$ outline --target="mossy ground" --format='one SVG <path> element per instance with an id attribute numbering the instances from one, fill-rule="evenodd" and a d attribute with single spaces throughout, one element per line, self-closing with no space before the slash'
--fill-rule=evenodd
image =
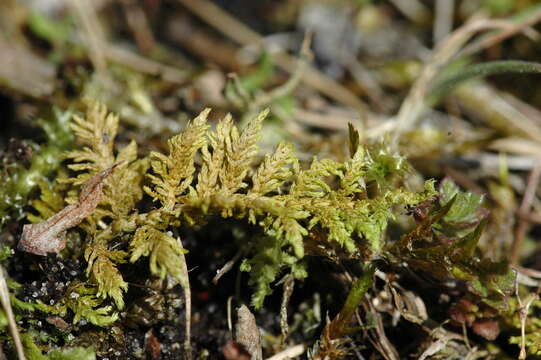
<path id="1" fill-rule="evenodd" d="M 541 144 L 538 34 L 541 6 L 535 1 L 463 1 L 445 9 L 444 2 L 398 1 L 168 1 L 30 2 L 7 0 L 0 3 L 0 241 L 0 259 L 27 359 L 187 359 L 186 312 L 191 306 L 190 353 L 193 359 L 244 359 L 235 329 L 235 309 L 242 304 L 253 305 L 265 358 L 303 343 L 302 358 L 441 359 L 480 359 L 537 358 L 541 354 L 539 225 L 541 221 L 538 187 L 541 172 L 537 158 Z M 49 236 L 68 240 L 45 257 L 18 250 L 24 226 L 47 219 L 79 201 L 84 183 L 100 172 L 106 172 L 91 195 L 97 204 L 84 210 L 85 219 Z M 9 359 L 17 356 L 4 301 L 0 321 L 0 349 Z M 230 260 L 232 265 L 215 284 L 212 280 Z"/>

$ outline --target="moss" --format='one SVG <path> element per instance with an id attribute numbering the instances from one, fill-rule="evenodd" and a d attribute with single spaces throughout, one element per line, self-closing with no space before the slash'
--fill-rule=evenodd
<path id="1" fill-rule="evenodd" d="M 124 295 L 129 286 L 118 265 L 137 262 L 148 256 L 150 273 L 162 279 L 169 277 L 189 289 L 184 257 L 185 252 L 177 234 L 180 227 L 202 225 L 214 216 L 241 219 L 260 228 L 262 232 L 246 238 L 241 253 L 245 258 L 240 269 L 250 274 L 249 284 L 253 287 L 252 303 L 257 309 L 262 306 L 279 274 L 289 272 L 293 278 L 303 279 L 310 275 L 305 264 L 305 255 L 322 255 L 333 262 L 354 259 L 365 268 L 364 275 L 356 282 L 340 314 L 328 324 L 319 344 L 338 354 L 344 351 L 342 338 L 349 332 L 347 325 L 352 313 L 372 285 L 375 265 L 382 260 L 392 266 L 407 262 L 414 270 L 442 279 L 453 278 L 469 282 L 471 294 L 483 297 L 488 306 L 503 310 L 514 279 L 506 264 L 479 259 L 476 249 L 486 215 L 481 206 L 483 197 L 462 192 L 450 181 L 444 181 L 437 192 L 432 181 L 426 181 L 421 191 L 411 191 L 403 186 L 409 172 L 406 160 L 380 144 L 369 146 L 361 145 L 356 131 L 350 126 L 350 157 L 342 162 L 314 157 L 310 164 L 301 164 L 295 154 L 293 145 L 283 141 L 253 169 L 257 156 L 261 125 L 268 113 L 264 111 L 239 130 L 229 114 L 212 130 L 206 121 L 210 110 L 205 110 L 180 133 L 168 140 L 168 153 L 153 152 L 147 157 L 139 157 L 135 141 L 116 152 L 114 142 L 118 128 L 118 118 L 95 102 L 89 105 L 86 117 L 74 117 L 71 126 L 81 147 L 64 155 L 72 162 L 67 167 L 77 172 L 74 177 L 59 176 L 57 185 L 42 187 L 42 199 L 33 203 L 43 218 L 54 214 L 53 209 L 61 205 L 52 200 L 64 196 L 66 203 L 74 203 L 84 183 L 96 173 L 113 168 L 111 175 L 103 179 L 103 197 L 95 211 L 76 227 L 85 234 L 84 257 L 88 264 L 86 283 L 74 283 L 56 306 L 41 305 L 41 311 L 64 315 L 70 310 L 74 315 L 74 322 L 84 319 L 96 325 L 106 327 L 117 320 L 117 311 L 125 307 Z M 389 222 L 395 218 L 397 206 L 406 206 L 417 214 L 418 225 L 396 242 L 389 242 L 385 234 Z M 145 194 L 153 201 L 151 206 L 144 200 Z M 106 306 L 107 299 L 115 302 Z"/>
<path id="2" fill-rule="evenodd" d="M 0 165 L 0 169 L 3 179 L 3 184 L 0 188 L 0 228 L 13 218 L 17 218 L 21 217 L 29 195 L 37 186 L 48 182 L 48 177 L 58 169 L 62 161 L 61 154 L 69 148 L 73 140 L 73 136 L 67 125 L 71 119 L 72 113 L 68 111 L 64 113 L 56 109 L 53 119 L 49 121 L 43 120 L 39 122 L 46 135 L 46 140 L 44 144 L 40 145 L 36 144 L 32 150 L 32 156 L 29 166 L 22 161 L 3 163 Z"/>

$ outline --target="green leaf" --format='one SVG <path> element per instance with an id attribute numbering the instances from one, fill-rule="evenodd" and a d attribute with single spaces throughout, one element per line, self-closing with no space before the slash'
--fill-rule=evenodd
<path id="1" fill-rule="evenodd" d="M 470 210 L 476 213 L 478 201 L 470 201 L 471 197 L 466 194 L 459 192 L 455 185 L 447 182 L 441 189 L 442 194 L 439 201 L 433 201 L 424 220 L 420 221 L 415 228 L 403 236 L 399 241 L 388 247 L 385 256 L 391 255 L 395 257 L 393 262 L 402 261 L 407 263 L 411 268 L 425 273 L 437 279 L 444 281 L 450 278 L 466 281 L 469 285 L 470 292 L 481 297 L 483 302 L 497 309 L 505 309 L 507 305 L 507 297 L 512 293 L 516 276 L 506 261 L 494 262 L 489 259 L 482 259 L 476 256 L 476 247 L 487 220 L 480 221 L 472 231 L 461 236 L 457 235 L 451 241 L 447 238 L 443 239 L 439 235 L 442 230 L 449 231 L 445 227 L 445 217 L 449 215 L 454 207 L 458 205 L 461 210 L 465 208 L 461 202 L 471 205 Z M 462 215 L 457 218 L 466 217 L 467 213 L 457 212 Z"/>
<path id="2" fill-rule="evenodd" d="M 482 234 L 482 232 L 487 222 L 486 220 L 483 220 L 475 229 L 474 231 L 467 235 L 463 238 L 452 243 L 452 247 L 455 249 L 460 250 L 462 257 L 466 259 L 472 257 L 477 246 L 479 240 Z"/>
<path id="3" fill-rule="evenodd" d="M 482 206 L 484 199 L 483 195 L 467 192 L 462 192 L 452 180 L 445 178 L 440 185 L 440 205 L 448 204 L 451 198 L 456 198 L 452 205 L 445 214 L 442 219 L 434 223 L 433 227 L 439 236 L 450 241 L 466 235 L 486 217 L 488 213 Z"/>

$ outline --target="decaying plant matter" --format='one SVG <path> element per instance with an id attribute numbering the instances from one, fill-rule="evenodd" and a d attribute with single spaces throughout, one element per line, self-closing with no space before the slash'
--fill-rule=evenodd
<path id="1" fill-rule="evenodd" d="M 87 217 L 92 214 L 102 197 L 102 185 L 103 181 L 114 169 L 119 164 L 115 164 L 109 168 L 96 173 L 83 184 L 79 198 L 76 204 L 69 205 L 53 216 L 39 223 L 30 225 L 25 225 L 18 245 L 19 249 L 28 252 L 39 255 L 45 255 L 51 252 L 57 253 L 64 249 L 67 241 L 64 239 L 65 231 L 72 227 L 77 225 Z"/>

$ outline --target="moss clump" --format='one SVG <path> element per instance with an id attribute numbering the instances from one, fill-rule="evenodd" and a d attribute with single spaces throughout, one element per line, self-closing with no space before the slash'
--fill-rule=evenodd
<path id="1" fill-rule="evenodd" d="M 350 330 L 347 323 L 372 282 L 375 264 L 382 260 L 392 267 L 407 263 L 413 268 L 441 279 L 452 278 L 468 281 L 471 294 L 484 297 L 486 305 L 501 309 L 505 308 L 504 300 L 514 279 L 506 264 L 480 260 L 475 251 L 483 226 L 482 197 L 460 192 L 452 182 L 444 181 L 438 192 L 434 187 L 434 181 L 426 181 L 422 192 L 409 191 L 403 184 L 408 172 L 406 160 L 381 146 L 362 146 L 356 131 L 350 127 L 350 157 L 342 162 L 314 157 L 310 164 L 300 164 L 291 143 L 282 142 L 253 169 L 258 157 L 258 141 L 262 123 L 269 111 L 264 111 L 239 130 L 229 115 L 222 119 L 213 131 L 207 121 L 210 110 L 206 110 L 188 124 L 182 132 L 168 140 L 168 153 L 152 152 L 146 157 L 140 157 L 133 141 L 117 152 L 114 143 L 118 128 L 118 117 L 109 113 L 102 104 L 90 104 L 85 118 L 74 116 L 71 126 L 81 147 L 64 155 L 72 162 L 67 167 L 76 172 L 74 177 L 59 176 L 59 184 L 42 192 L 42 201 L 34 202 L 43 219 L 52 214 L 51 208 L 43 206 L 46 199 L 64 199 L 67 204 L 75 203 L 83 185 L 92 176 L 108 169 L 114 169 L 101 183 L 103 197 L 93 213 L 77 226 L 78 232 L 85 233 L 82 252 L 87 263 L 87 282 L 75 284 L 55 307 L 42 306 L 43 311 L 64 315 L 69 308 L 75 315 L 74 321 L 84 318 L 95 325 L 107 326 L 117 319 L 117 310 L 123 309 L 128 285 L 118 265 L 148 257 L 150 273 L 162 279 L 169 277 L 189 289 L 183 246 L 177 233 L 180 227 L 202 225 L 214 217 L 242 219 L 262 230 L 259 234 L 246 238 L 242 253 L 245 258 L 240 268 L 250 274 L 249 282 L 253 287 L 252 304 L 258 309 L 272 291 L 271 286 L 281 272 L 288 272 L 295 279 L 308 277 L 305 255 L 323 256 L 333 261 L 355 259 L 367 269 L 362 276 L 362 291 L 354 287 L 342 311 L 326 328 L 320 343 L 329 351 L 343 353 L 343 338 Z M 397 206 L 407 207 L 417 214 L 418 225 L 398 241 L 389 243 L 385 234 L 389 221 L 395 218 Z M 101 306 L 108 297 L 115 304 Z"/>

